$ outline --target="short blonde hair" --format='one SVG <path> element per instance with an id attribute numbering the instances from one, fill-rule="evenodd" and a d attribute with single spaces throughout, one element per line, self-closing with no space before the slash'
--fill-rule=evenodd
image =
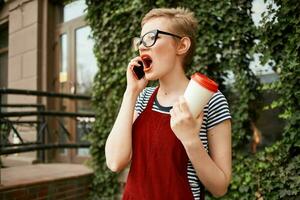
<path id="1" fill-rule="evenodd" d="M 191 46 L 187 53 L 187 54 L 184 59 L 184 65 L 189 65 L 192 61 L 196 46 L 196 39 L 197 29 L 198 23 L 194 15 L 194 13 L 187 9 L 183 8 L 156 8 L 151 10 L 146 14 L 142 20 L 141 24 L 142 28 L 144 24 L 150 20 L 154 18 L 158 18 L 161 17 L 169 19 L 171 22 L 171 30 L 176 32 L 173 34 L 177 34 L 183 37 L 189 37 L 191 41 Z"/>

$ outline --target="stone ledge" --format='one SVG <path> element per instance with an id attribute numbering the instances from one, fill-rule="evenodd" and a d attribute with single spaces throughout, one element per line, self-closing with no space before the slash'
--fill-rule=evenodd
<path id="1" fill-rule="evenodd" d="M 6 190 L 14 188 L 23 187 L 27 185 L 34 185 L 38 184 L 47 183 L 60 180 L 72 179 L 81 177 L 86 176 L 92 176 L 93 173 L 92 170 L 83 165 L 75 164 L 37 164 L 35 165 L 21 166 L 6 168 L 1 168 L 1 179 L 0 192 Z"/>
<path id="2" fill-rule="evenodd" d="M 3 169 L 10 167 L 22 166 L 27 165 L 31 165 L 36 162 L 35 155 L 31 157 L 25 156 L 21 156 L 10 155 L 6 156 L 1 156 L 2 166 L 5 168 Z"/>

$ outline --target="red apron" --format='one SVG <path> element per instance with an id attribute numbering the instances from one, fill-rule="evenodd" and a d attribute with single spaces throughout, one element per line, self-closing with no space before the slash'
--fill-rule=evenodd
<path id="1" fill-rule="evenodd" d="M 123 200 L 166 200 L 170 199 L 175 200 L 194 200 L 187 177 L 187 171 L 188 157 L 182 143 L 177 138 L 170 127 L 170 115 L 153 111 L 152 106 L 158 90 L 158 87 L 151 96 L 145 109 L 133 124 L 132 141 L 132 161 L 125 189 L 123 196 Z"/>

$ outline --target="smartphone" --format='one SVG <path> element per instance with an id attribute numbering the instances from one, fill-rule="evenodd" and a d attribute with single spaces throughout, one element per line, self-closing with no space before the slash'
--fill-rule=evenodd
<path id="1" fill-rule="evenodd" d="M 144 67 L 142 62 L 140 61 L 138 61 L 138 64 L 140 65 L 136 66 L 133 67 L 133 71 L 137 79 L 139 80 L 144 77 L 145 73 L 144 72 Z"/>

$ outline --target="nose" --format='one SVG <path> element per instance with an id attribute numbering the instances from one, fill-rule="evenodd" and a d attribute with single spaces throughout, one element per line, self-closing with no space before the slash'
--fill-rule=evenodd
<path id="1" fill-rule="evenodd" d="M 147 46 L 146 48 L 142 42 L 141 43 L 138 47 L 139 51 L 141 51 L 147 49 Z"/>

